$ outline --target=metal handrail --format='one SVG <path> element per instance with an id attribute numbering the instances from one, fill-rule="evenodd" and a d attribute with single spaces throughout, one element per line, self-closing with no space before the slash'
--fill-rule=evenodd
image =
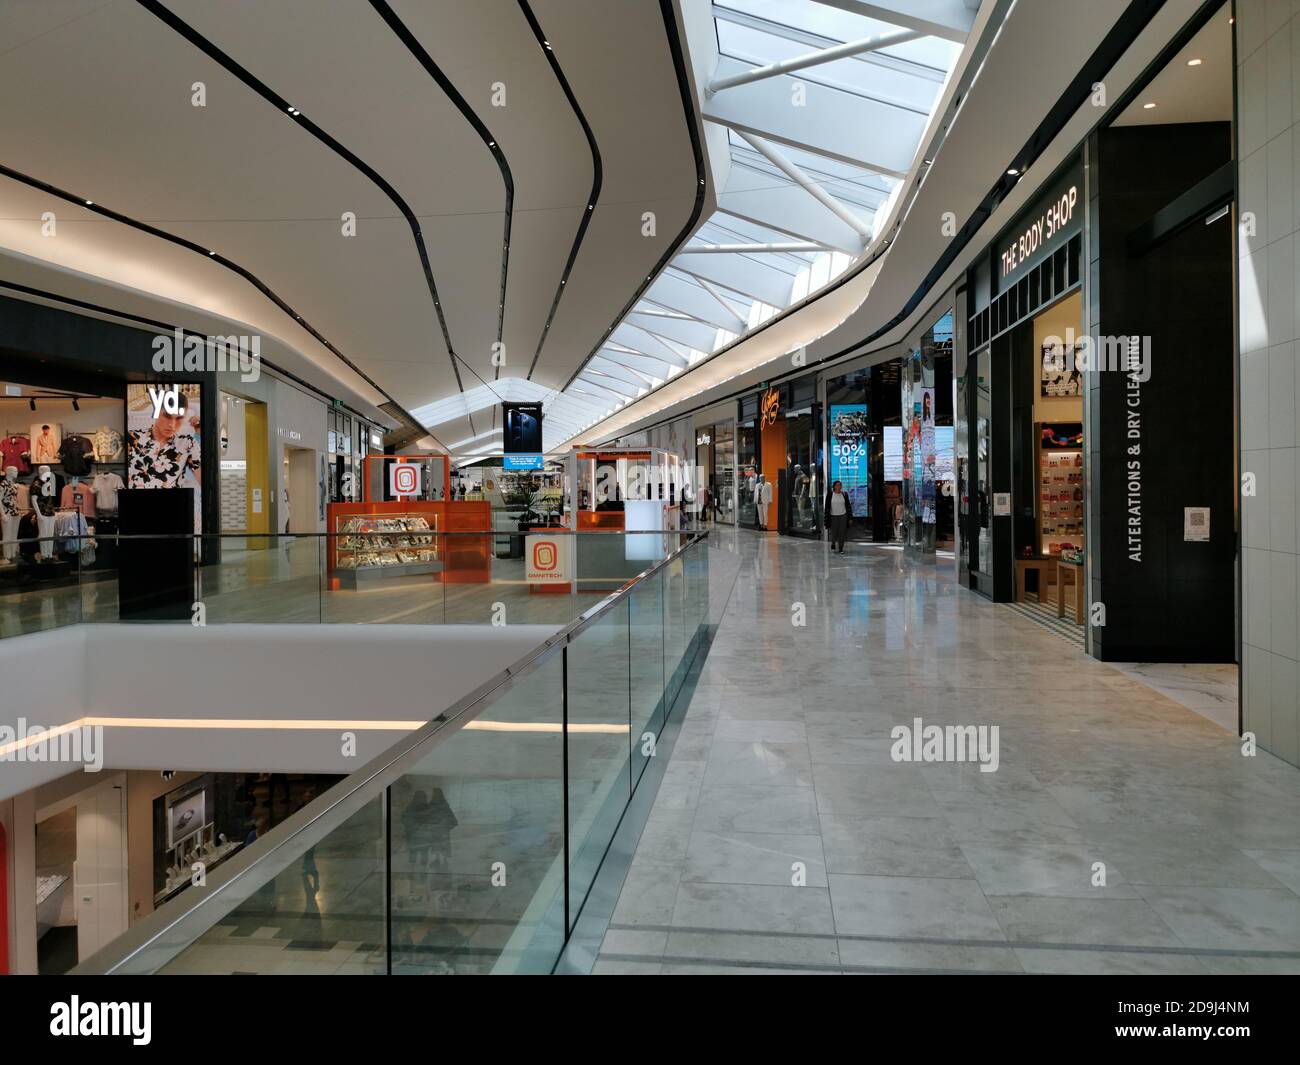
<path id="1" fill-rule="evenodd" d="M 539 667 L 647 580 L 708 537 L 708 529 L 693 533 L 690 539 L 616 591 L 607 596 L 520 659 L 504 669 L 422 727 L 409 734 L 219 866 L 196 899 L 192 896 L 193 888 L 178 895 L 71 970 L 71 975 L 99 975 L 116 973 L 152 952 L 168 955 L 156 965 L 125 971 L 148 972 L 158 968 L 264 885 L 248 875 L 254 868 L 271 869 L 273 878 L 315 844 L 345 822 L 486 707 L 478 705 L 503 686 Z"/>

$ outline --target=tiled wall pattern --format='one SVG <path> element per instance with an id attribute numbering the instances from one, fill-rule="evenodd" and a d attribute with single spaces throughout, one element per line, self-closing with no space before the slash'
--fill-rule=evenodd
<path id="1" fill-rule="evenodd" d="M 220 484 L 221 508 L 221 528 L 223 532 L 246 532 L 247 494 L 247 476 L 245 470 L 222 470 Z"/>
<path id="2" fill-rule="evenodd" d="M 1300 236 L 1300 0 L 1238 0 L 1236 21 L 1239 179 L 1240 397 L 1242 472 L 1255 475 L 1257 494 L 1243 497 L 1243 670 L 1244 728 L 1255 733 L 1260 746 L 1294 764 L 1300 764 L 1297 686 L 1300 657 L 1300 600 L 1296 569 L 1300 556 L 1300 527 L 1297 522 L 1300 469 L 1297 459 L 1300 376 L 1296 371 L 1297 344 L 1300 339 L 1300 302 L 1296 270 Z"/>

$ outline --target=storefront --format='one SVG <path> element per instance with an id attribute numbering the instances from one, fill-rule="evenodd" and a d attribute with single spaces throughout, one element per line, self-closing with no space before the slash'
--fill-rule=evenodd
<path id="1" fill-rule="evenodd" d="M 762 391 L 741 398 L 737 429 L 737 471 L 739 523 L 744 526 L 815 538 L 820 536 L 822 500 L 825 492 L 823 452 L 822 405 L 817 396 L 817 378 L 811 375 L 765 387 Z"/>
<path id="2" fill-rule="evenodd" d="M 1111 661 L 1232 662 L 1236 656 L 1239 502 L 1234 360 L 1233 124 L 1230 9 L 1208 10 L 1171 45 L 1164 69 L 1126 95 L 1082 146 L 1031 194 L 1023 211 L 970 266 L 957 308 L 968 326 L 958 345 L 958 498 L 961 527 L 959 558 L 961 580 L 984 595 L 1067 621 L 1093 656 Z M 1283 390 L 1291 395 L 1290 355 Z"/>
<path id="3" fill-rule="evenodd" d="M 733 526 L 736 521 L 736 499 L 735 402 L 712 406 L 696 414 L 693 420 L 696 444 L 695 465 L 695 482 L 708 492 L 707 513 L 701 513 L 702 520 Z"/>
<path id="4" fill-rule="evenodd" d="M 1026 602 L 1055 610 L 1065 595 L 1072 617 L 1081 614 L 1087 591 L 1082 569 L 1085 555 L 1085 443 L 1083 401 L 1084 379 L 1075 357 L 1083 347 L 1082 278 L 1084 187 L 1082 160 L 1077 158 L 1064 167 L 986 251 L 967 276 L 969 351 L 961 355 L 958 391 L 962 425 L 956 493 L 961 524 L 959 565 L 971 588 L 995 600 Z"/>
<path id="5" fill-rule="evenodd" d="M 893 359 L 883 363 L 837 368 L 836 374 L 825 379 L 825 407 L 827 420 L 828 462 L 827 484 L 840 480 L 852 504 L 853 517 L 849 524 L 848 539 L 889 543 L 900 539 L 901 532 L 902 454 L 901 394 L 901 360 Z"/>

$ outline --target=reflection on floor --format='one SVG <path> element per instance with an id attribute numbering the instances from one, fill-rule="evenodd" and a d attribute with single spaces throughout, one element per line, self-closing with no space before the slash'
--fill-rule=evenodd
<path id="1" fill-rule="evenodd" d="M 1265 753 L 1244 758 L 1238 738 L 1154 688 L 1157 670 L 1123 671 L 1091 659 L 1035 625 L 956 587 L 949 563 L 911 563 L 900 553 L 857 545 L 841 558 L 820 543 L 732 534 L 744 561 L 595 966 L 598 973 L 863 972 L 1300 973 L 1300 770 Z M 923 724 L 999 727 L 999 768 L 986 774 L 970 762 L 894 762 L 892 729 Z"/>

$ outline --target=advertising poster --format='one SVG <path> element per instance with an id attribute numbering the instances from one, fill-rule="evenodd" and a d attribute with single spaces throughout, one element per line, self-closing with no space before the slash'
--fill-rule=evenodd
<path id="1" fill-rule="evenodd" d="M 883 432 L 884 448 L 884 478 L 886 482 L 901 482 L 903 478 L 904 465 L 903 450 L 903 434 L 901 426 L 884 426 Z"/>
<path id="2" fill-rule="evenodd" d="M 920 389 L 921 398 L 919 454 L 920 474 L 919 480 L 915 482 L 919 488 L 918 496 L 921 504 L 921 516 L 924 524 L 935 524 L 937 519 L 935 503 L 936 483 L 936 458 L 934 392 L 933 387 L 924 387 Z"/>
<path id="3" fill-rule="evenodd" d="M 201 532 L 201 386 L 197 384 L 128 384 L 127 389 L 127 488 L 134 489 L 180 488 L 194 488 L 195 532 Z"/>
<path id="4" fill-rule="evenodd" d="M 831 405 L 830 412 L 831 455 L 830 460 L 830 482 L 841 481 L 856 517 L 869 516 L 870 484 L 870 458 L 868 408 L 866 404 Z"/>

